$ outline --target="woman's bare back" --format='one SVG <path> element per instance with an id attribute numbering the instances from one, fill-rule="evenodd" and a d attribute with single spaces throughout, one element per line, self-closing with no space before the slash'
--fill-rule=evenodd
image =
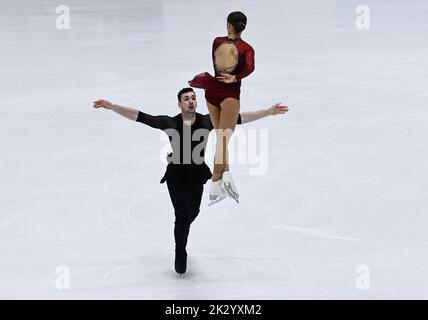
<path id="1" fill-rule="evenodd" d="M 233 42 L 225 42 L 217 47 L 214 53 L 214 61 L 215 67 L 218 72 L 229 73 L 233 71 L 236 67 L 238 63 L 239 55 L 238 49 Z"/>

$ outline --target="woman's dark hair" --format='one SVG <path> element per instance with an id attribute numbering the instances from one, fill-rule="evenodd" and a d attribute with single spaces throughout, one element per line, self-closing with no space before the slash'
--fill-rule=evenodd
<path id="1" fill-rule="evenodd" d="M 247 23 L 247 18 L 242 12 L 236 11 L 231 13 L 230 13 L 227 18 L 227 22 L 231 24 L 233 27 L 235 32 L 238 33 L 242 32 L 245 28 Z"/>
<path id="2" fill-rule="evenodd" d="M 177 95 L 178 101 L 181 102 L 181 98 L 182 94 L 184 94 L 190 92 L 194 92 L 194 90 L 192 88 L 188 87 L 186 88 L 184 88 L 179 91 Z"/>

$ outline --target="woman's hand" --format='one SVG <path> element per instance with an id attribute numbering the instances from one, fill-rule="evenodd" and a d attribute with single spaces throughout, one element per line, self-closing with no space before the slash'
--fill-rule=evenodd
<path id="1" fill-rule="evenodd" d="M 235 75 L 231 75 L 226 73 L 221 73 L 221 75 L 216 77 L 219 81 L 226 83 L 230 83 L 237 82 Z"/>
<path id="2" fill-rule="evenodd" d="M 100 99 L 93 102 L 93 107 L 95 108 L 99 108 L 112 109 L 113 103 L 110 102 L 110 101 L 102 99 Z"/>
<path id="3" fill-rule="evenodd" d="M 288 106 L 283 105 L 280 103 L 276 103 L 267 110 L 268 115 L 272 115 L 283 114 L 289 111 L 289 110 Z"/>

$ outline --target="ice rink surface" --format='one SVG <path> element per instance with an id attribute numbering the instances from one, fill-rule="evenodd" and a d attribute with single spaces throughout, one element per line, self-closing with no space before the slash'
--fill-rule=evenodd
<path id="1" fill-rule="evenodd" d="M 427 1 L 243 1 L 82 1 L 0 1 L 0 80 L 1 104 L 0 127 L 0 299 L 424 299 L 428 298 L 428 90 L 428 5 Z M 192 226 L 188 246 L 188 274 L 181 280 L 174 272 L 173 212 L 166 186 L 158 183 L 164 171 L 162 133 L 108 111 L 92 109 L 92 101 L 103 98 L 153 114 L 178 114 L 176 94 L 194 75 L 204 71 L 212 72 L 211 45 L 214 37 L 226 34 L 226 15 L 233 10 L 243 11 L 249 19 L 243 36 L 256 50 L 256 71 L 242 82 L 241 111 L 257 110 L 281 101 L 290 107 L 290 113 L 243 125 L 241 130 L 269 129 L 268 168 L 263 175 L 249 173 L 257 165 L 249 163 L 231 165 L 241 194 L 239 206 L 229 199 L 209 208 L 206 187 L 199 217 Z M 70 30 L 56 29 L 56 7 L 63 4 L 70 7 Z M 364 3 L 370 10 L 370 30 L 358 30 L 356 8 Z M 208 113 L 202 91 L 198 90 L 198 113 Z M 61 290 L 61 284 L 69 270 L 69 288 Z"/>

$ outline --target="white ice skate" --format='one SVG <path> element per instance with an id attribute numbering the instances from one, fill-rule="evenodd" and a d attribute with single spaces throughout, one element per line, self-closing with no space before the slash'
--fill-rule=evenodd
<path id="1" fill-rule="evenodd" d="M 222 175 L 222 185 L 225 190 L 227 193 L 227 195 L 233 199 L 238 203 L 239 203 L 238 197 L 239 199 L 239 194 L 236 186 L 234 182 L 231 174 L 229 171 L 225 171 Z"/>
<path id="2" fill-rule="evenodd" d="M 222 179 L 215 181 L 211 181 L 209 196 L 210 201 L 211 202 L 207 205 L 210 206 L 226 198 L 227 197 L 226 192 L 223 188 L 222 185 Z"/>

